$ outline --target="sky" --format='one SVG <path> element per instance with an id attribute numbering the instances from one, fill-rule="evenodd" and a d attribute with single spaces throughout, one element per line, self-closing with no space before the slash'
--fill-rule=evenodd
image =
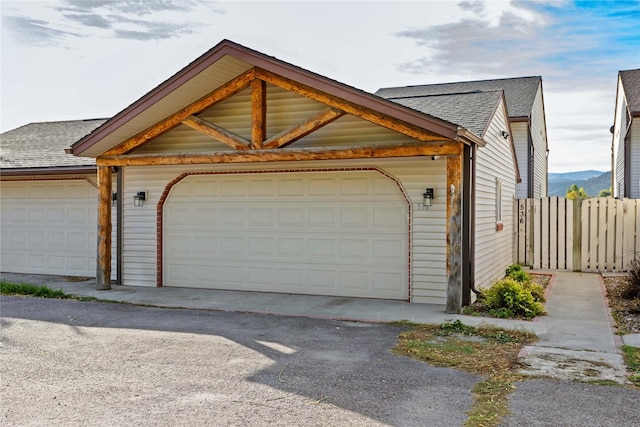
<path id="1" fill-rule="evenodd" d="M 549 172 L 558 173 L 591 169 L 610 171 L 611 135 L 608 129 L 613 125 L 618 71 L 640 68 L 640 0 L 632 1 L 408 1 L 359 1 L 219 2 L 195 0 L 101 0 L 17 1 L 0 0 L 1 28 L 0 51 L 0 132 L 34 122 L 112 117 L 225 38 L 229 40 L 370 93 L 384 87 L 528 76 L 542 76 L 549 149 Z"/>

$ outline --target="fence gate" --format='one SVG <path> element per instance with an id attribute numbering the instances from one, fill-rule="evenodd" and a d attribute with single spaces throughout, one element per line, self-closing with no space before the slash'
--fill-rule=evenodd
<path id="1" fill-rule="evenodd" d="M 640 200 L 635 199 L 593 198 L 580 202 L 558 197 L 550 197 L 539 199 L 518 199 L 517 206 L 518 226 L 515 239 L 516 262 L 537 269 L 565 269 L 588 272 L 605 272 L 624 271 L 630 262 L 640 251 Z"/>

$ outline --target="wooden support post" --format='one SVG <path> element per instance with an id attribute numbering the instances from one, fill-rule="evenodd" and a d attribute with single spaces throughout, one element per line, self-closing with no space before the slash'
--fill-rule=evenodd
<path id="1" fill-rule="evenodd" d="M 255 79 L 251 82 L 252 122 L 252 129 L 251 148 L 255 150 L 263 149 L 263 144 L 266 138 L 266 84 L 263 80 Z"/>
<path id="2" fill-rule="evenodd" d="M 446 216 L 447 262 L 446 266 L 447 274 L 447 291 L 446 312 L 457 314 L 461 312 L 462 306 L 462 294 L 463 286 L 462 281 L 463 277 L 462 270 L 462 249 L 463 251 L 462 239 L 462 155 L 447 157 L 447 203 Z"/>
<path id="3" fill-rule="evenodd" d="M 97 241 L 97 255 L 96 290 L 107 290 L 111 289 L 111 238 L 112 226 L 111 222 L 112 184 L 112 176 L 110 167 L 99 166 L 97 171 L 98 175 L 98 218 Z"/>

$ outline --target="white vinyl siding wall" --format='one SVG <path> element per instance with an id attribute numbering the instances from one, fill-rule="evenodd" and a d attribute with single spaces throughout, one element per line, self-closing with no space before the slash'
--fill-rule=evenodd
<path id="1" fill-rule="evenodd" d="M 475 284 L 477 288 L 489 287 L 493 281 L 503 278 L 506 267 L 512 263 L 513 219 L 513 202 L 515 195 L 515 174 L 514 161 L 509 140 L 501 137 L 500 132 L 507 128 L 504 104 L 500 104 L 490 124 L 484 138 L 488 142 L 485 147 L 478 148 L 475 163 L 476 167 L 475 260 Z M 497 231 L 496 225 L 496 206 L 497 180 L 501 183 L 502 201 L 502 218 L 503 230 Z"/>
<path id="2" fill-rule="evenodd" d="M 527 181 L 529 161 L 528 126 L 528 122 L 524 121 L 522 122 L 511 122 L 511 128 L 512 138 L 513 138 L 521 182 L 516 184 L 516 194 L 517 198 L 528 198 L 528 181 Z"/>
<path id="3" fill-rule="evenodd" d="M 615 114 L 614 131 L 612 142 L 613 168 L 612 174 L 614 182 L 612 192 L 613 197 L 622 197 L 624 193 L 625 159 L 625 148 L 624 139 L 626 134 L 627 120 L 627 112 L 624 89 L 619 78 L 618 80 L 617 95 Z"/>
<path id="4" fill-rule="evenodd" d="M 168 183 L 184 172 L 195 171 L 246 171 L 287 170 L 313 168 L 346 168 L 375 166 L 399 181 L 412 202 L 412 224 L 413 254 L 410 274 L 412 285 L 411 293 L 413 302 L 446 304 L 446 244 L 445 227 L 446 205 L 446 161 L 444 157 L 434 161 L 429 156 L 416 159 L 381 159 L 322 162 L 280 162 L 276 163 L 145 167 L 124 167 L 124 216 L 123 281 L 125 285 L 156 286 L 157 272 L 156 209 L 159 199 Z M 433 205 L 428 211 L 417 211 L 417 205 L 422 202 L 422 194 L 426 187 L 436 187 L 436 195 Z M 143 207 L 133 207 L 133 194 L 143 190 L 148 191 L 148 198 Z"/>
<path id="5" fill-rule="evenodd" d="M 628 139 L 630 146 L 630 197 L 635 199 L 640 198 L 640 118 L 634 118 L 632 122 L 629 132 L 630 133 Z"/>
<path id="6" fill-rule="evenodd" d="M 531 136 L 534 149 L 533 169 L 533 198 L 541 198 L 547 196 L 547 160 L 546 156 L 547 144 L 547 140 L 542 92 L 542 88 L 539 86 L 533 105 L 531 115 Z"/>

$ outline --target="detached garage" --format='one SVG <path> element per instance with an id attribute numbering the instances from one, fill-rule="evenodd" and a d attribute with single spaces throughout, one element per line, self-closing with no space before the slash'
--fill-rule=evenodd
<path id="1" fill-rule="evenodd" d="M 518 173 L 503 92 L 446 95 L 384 99 L 225 40 L 112 118 L 85 129 L 67 151 L 78 164 L 91 165 L 91 175 L 73 175 L 96 185 L 95 217 L 85 212 L 86 221 L 96 221 L 95 269 L 98 289 L 110 289 L 113 274 L 121 284 L 135 286 L 178 287 L 392 299 L 445 305 L 448 312 L 458 312 L 470 300 L 473 284 L 484 285 L 503 274 L 512 257 L 509 253 L 513 231 L 512 202 Z M 19 259 L 12 246 L 3 246 L 2 253 Z M 65 265 L 80 265 L 70 250 Z M 41 204 L 57 206 L 61 200 L 39 199 Z M 79 242 L 79 235 L 68 234 L 66 242 Z M 20 229 L 12 220 L 7 230 Z M 482 261 L 476 278 L 476 260 Z M 22 171 L 20 180 L 32 179 Z"/>

